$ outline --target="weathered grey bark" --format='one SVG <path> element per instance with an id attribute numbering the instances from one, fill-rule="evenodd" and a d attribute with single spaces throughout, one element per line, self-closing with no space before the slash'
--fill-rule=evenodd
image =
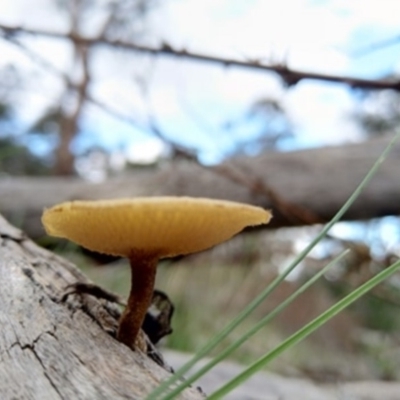
<path id="1" fill-rule="evenodd" d="M 112 305 L 89 296 L 71 296 L 65 303 L 59 302 L 66 285 L 78 281 L 86 281 L 85 277 L 69 262 L 37 246 L 9 224 L 0 216 L 0 398 L 4 400 L 16 399 L 20 400 L 95 399 L 144 399 L 146 394 L 168 375 L 169 373 L 139 351 L 133 351 L 117 341 L 108 333 L 116 329 L 118 310 Z M 185 399 L 200 399 L 204 397 L 195 389 L 189 389 L 180 398 Z"/>
<path id="2" fill-rule="evenodd" d="M 91 184 L 78 179 L 44 178 L 0 178 L 0 211 L 13 220 L 26 222 L 23 226 L 31 236 L 43 235 L 43 231 L 39 222 L 39 217 L 44 207 L 63 201 L 75 199 L 92 199 L 133 196 L 160 195 L 186 195 L 228 199 L 261 205 L 267 208 L 273 208 L 274 214 L 270 227 L 286 226 L 305 223 L 293 215 L 288 218 L 279 209 L 267 193 L 269 189 L 288 203 L 298 206 L 324 220 L 330 219 L 337 211 L 360 182 L 384 149 L 388 142 L 387 138 L 368 141 L 364 143 L 285 153 L 266 153 L 254 158 L 242 157 L 230 161 L 216 168 L 206 169 L 189 161 L 167 164 L 155 170 L 141 170 L 130 172 L 127 176 L 113 179 L 100 184 Z M 350 220 L 368 219 L 386 215 L 395 215 L 399 214 L 400 194 L 400 143 L 398 143 L 373 180 L 344 218 Z"/>

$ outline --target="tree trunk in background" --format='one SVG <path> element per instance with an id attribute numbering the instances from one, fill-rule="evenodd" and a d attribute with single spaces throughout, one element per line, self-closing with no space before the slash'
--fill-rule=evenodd
<path id="1" fill-rule="evenodd" d="M 71 144 L 76 134 L 77 130 L 77 125 L 76 121 L 73 117 L 62 114 L 60 123 L 59 132 L 59 144 L 56 150 L 55 154 L 56 156 L 54 168 L 54 174 L 60 176 L 71 176 L 75 174 L 74 165 L 74 157 L 71 151 Z"/>
<path id="2" fill-rule="evenodd" d="M 56 151 L 56 157 L 54 171 L 56 175 L 65 176 L 70 176 L 75 174 L 74 163 L 74 156 L 71 149 L 72 142 L 79 130 L 79 124 L 86 99 L 88 88 L 90 82 L 89 63 L 89 49 L 85 46 L 71 39 L 71 44 L 74 49 L 74 55 L 73 64 L 71 68 L 72 73 L 68 77 L 69 82 L 66 82 L 66 91 L 61 106 L 61 117 L 59 129 L 59 145 Z M 79 35 L 80 22 L 82 17 L 81 12 L 82 0 L 74 0 L 69 3 L 69 7 L 71 27 L 71 36 Z M 78 79 L 74 80 L 73 73 L 78 71 Z"/>
<path id="3" fill-rule="evenodd" d="M 76 84 L 74 89 L 67 88 L 62 102 L 61 111 L 61 115 L 59 127 L 59 144 L 56 153 L 56 157 L 54 169 L 55 174 L 61 176 L 71 176 L 75 174 L 74 161 L 74 156 L 71 148 L 72 142 L 79 130 L 79 122 L 83 109 L 90 80 L 88 69 L 88 64 L 89 60 L 88 49 L 80 45 L 76 44 L 75 48 L 76 58 L 75 64 L 81 66 L 82 74 L 81 80 Z"/>
<path id="4" fill-rule="evenodd" d="M 0 323 L 1 327 L 0 342 L 0 396 L 1 400 L 21 399 L 46 400 L 69 399 L 79 400 L 142 399 L 163 379 L 170 374 L 141 352 L 132 351 L 112 337 L 107 331 L 114 331 L 117 324 L 116 316 L 118 312 L 113 305 L 89 296 L 70 296 L 65 303 L 59 302 L 66 286 L 77 281 L 87 282 L 86 278 L 69 262 L 37 246 L 9 224 L 0 215 Z M 187 389 L 180 399 L 204 399 L 203 395 L 195 389 Z"/>
<path id="5" fill-rule="evenodd" d="M 92 184 L 77 178 L 0 178 L 0 211 L 24 228 L 30 236 L 37 237 L 45 234 L 39 220 L 44 208 L 62 201 L 78 199 L 94 199 L 136 196 L 175 195 L 197 196 L 226 199 L 250 203 L 273 209 L 274 217 L 268 227 L 302 225 L 330 219 L 339 209 L 361 181 L 388 143 L 388 139 L 379 139 L 357 144 L 284 153 L 266 153 L 256 157 L 243 157 L 231 160 L 215 168 L 205 168 L 193 162 L 184 161 L 166 163 L 157 168 L 141 169 L 130 171 L 118 177 L 99 184 Z M 398 156 L 400 152 L 400 143 L 398 143 L 366 189 L 346 214 L 344 220 L 363 220 L 389 215 L 398 215 L 400 210 L 400 162 Z"/>

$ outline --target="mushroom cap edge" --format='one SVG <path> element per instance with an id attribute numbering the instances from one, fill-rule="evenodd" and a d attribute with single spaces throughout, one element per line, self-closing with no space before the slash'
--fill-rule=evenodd
<path id="1" fill-rule="evenodd" d="M 270 212 L 260 207 L 231 201 L 188 197 L 142 197 L 104 200 L 64 202 L 45 210 L 42 216 L 42 222 L 49 235 L 66 238 L 90 250 L 112 255 L 130 257 L 135 251 L 154 255 L 159 258 L 188 254 L 204 250 L 229 239 L 246 227 L 268 223 L 272 216 Z"/>

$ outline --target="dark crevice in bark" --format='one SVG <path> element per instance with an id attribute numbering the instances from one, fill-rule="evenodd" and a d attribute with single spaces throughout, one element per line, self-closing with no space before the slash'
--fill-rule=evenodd
<path id="1" fill-rule="evenodd" d="M 23 351 L 27 351 L 25 350 L 31 351 L 34 356 L 42 367 L 43 374 L 46 378 L 51 386 L 58 395 L 60 399 L 64 399 L 56 385 L 52 380 L 48 373 L 47 374 L 46 368 L 41 359 L 37 353 L 35 349 L 36 344 L 40 341 L 43 336 L 47 334 L 58 340 L 55 335 L 55 332 L 51 331 L 45 331 L 32 341 L 32 343 L 23 344 L 18 340 L 11 345 L 7 350 L 8 355 L 14 347 L 19 347 Z M 54 331 L 56 328 L 54 326 Z"/>
<path id="2" fill-rule="evenodd" d="M 64 398 L 60 392 L 57 386 L 52 380 L 48 373 L 47 374 L 46 368 L 39 356 L 36 352 L 34 348 L 35 347 L 27 347 L 24 349 L 23 347 L 22 350 L 29 349 L 38 361 L 40 364 L 43 370 L 43 374 L 46 378 L 51 386 L 57 394 L 58 394 L 59 398 L 63 400 Z"/>

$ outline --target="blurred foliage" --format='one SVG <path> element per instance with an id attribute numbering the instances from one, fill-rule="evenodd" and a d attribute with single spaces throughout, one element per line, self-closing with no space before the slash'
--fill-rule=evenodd
<path id="1" fill-rule="evenodd" d="M 399 305 L 394 303 L 385 297 L 379 297 L 372 291 L 364 296 L 361 300 L 354 304 L 350 308 L 357 316 L 359 322 L 363 327 L 383 332 L 396 332 L 400 329 Z M 338 281 L 334 282 L 330 281 L 325 281 L 326 287 L 332 294 L 335 298 L 339 299 L 351 292 L 352 288 L 343 281 Z"/>
<path id="2" fill-rule="evenodd" d="M 18 141 L 19 137 L 6 131 L 10 129 L 9 122 L 12 117 L 12 110 L 10 105 L 4 101 L 0 103 L 0 175 L 24 176 L 25 175 L 44 175 L 48 174 L 50 170 L 49 166 L 44 159 L 35 155 L 23 144 Z"/>
<path id="3" fill-rule="evenodd" d="M 40 158 L 32 154 L 26 146 L 18 144 L 12 137 L 6 137 L 4 138 L 0 138 L 0 175 L 24 176 L 41 175 L 45 175 L 49 174 L 50 170 L 49 166 Z"/>
<path id="4" fill-rule="evenodd" d="M 389 90 L 383 91 L 362 91 L 358 92 L 359 105 L 357 110 L 352 114 L 352 118 L 356 121 L 368 136 L 380 136 L 391 133 L 400 126 L 400 94 L 397 92 Z M 396 79 L 396 77 L 391 76 L 388 78 Z"/>
<path id="5" fill-rule="evenodd" d="M 4 102 L 0 102 L 0 120 L 3 120 L 9 117 L 10 111 L 10 106 Z"/>
<path id="6" fill-rule="evenodd" d="M 234 143 L 234 147 L 230 152 L 230 156 L 245 155 L 255 155 L 267 150 L 276 150 L 283 141 L 294 138 L 294 128 L 292 123 L 289 118 L 284 106 L 281 101 L 273 98 L 260 98 L 249 107 L 245 114 L 237 118 L 225 122 L 222 128 L 235 137 Z"/>
<path id="7" fill-rule="evenodd" d="M 388 302 L 383 299 L 377 298 L 371 294 L 364 299 L 363 304 L 356 305 L 356 309 L 358 309 L 358 313 L 363 317 L 363 322 L 366 327 L 371 329 L 389 332 L 397 332 L 399 328 L 399 319 L 397 318 L 399 311 L 399 307 Z"/>
<path id="8" fill-rule="evenodd" d="M 28 133 L 47 134 L 57 134 L 60 130 L 59 126 L 61 119 L 61 109 L 49 109 L 43 113 L 35 123 L 29 128 Z"/>
<path id="9" fill-rule="evenodd" d="M 248 118 L 261 118 L 262 122 L 261 137 L 259 143 L 262 150 L 276 148 L 282 140 L 293 138 L 293 134 L 294 128 L 282 103 L 276 99 L 264 98 L 256 101 L 251 107 L 248 113 Z"/>

